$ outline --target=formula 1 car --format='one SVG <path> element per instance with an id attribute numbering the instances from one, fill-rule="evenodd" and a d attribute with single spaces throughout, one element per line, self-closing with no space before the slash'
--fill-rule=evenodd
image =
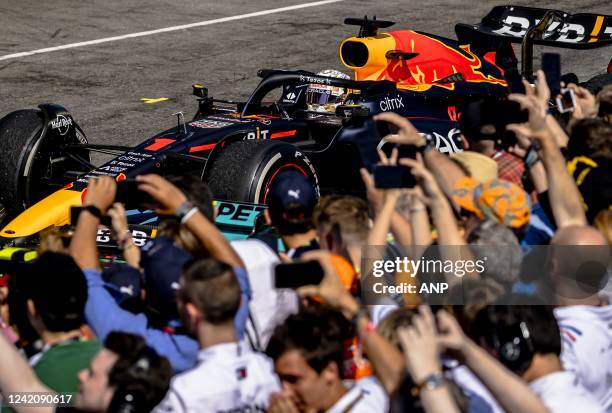
<path id="1" fill-rule="evenodd" d="M 11 113 L 0 120 L 0 201 L 4 206 L 8 222 L 0 232 L 0 243 L 11 247 L 31 245 L 39 231 L 51 226 L 64 226 L 70 223 L 70 207 L 82 204 L 89 177 L 108 175 L 120 181 L 146 173 L 165 175 L 193 174 L 208 182 L 218 202 L 218 225 L 230 236 L 245 236 L 251 231 L 257 216 L 266 205 L 267 189 L 281 171 L 293 169 L 307 176 L 320 193 L 339 192 L 364 193 L 358 171 L 364 161 L 355 139 L 363 122 L 358 121 L 380 112 L 392 111 L 409 118 L 443 153 L 462 150 L 457 124 L 457 107 L 466 102 L 486 96 L 502 96 L 509 93 L 503 71 L 518 67 L 511 43 L 522 42 L 522 74 L 529 77 L 532 71 L 532 50 L 535 43 L 583 50 L 612 44 L 612 17 L 588 14 L 571 15 L 558 11 L 523 7 L 495 6 L 479 25 L 457 24 L 458 41 L 407 29 L 381 34 L 378 29 L 390 27 L 392 22 L 373 19 L 346 19 L 345 23 L 360 26 L 359 35 L 340 42 L 340 61 L 354 72 L 354 79 L 329 77 L 303 71 L 259 70 L 258 75 L 263 79 L 244 103 L 213 99 L 203 85 L 193 85 L 193 92 L 198 98 L 197 112 L 190 122 L 180 118 L 176 127 L 156 134 L 134 147 L 87 143 L 87 138 L 70 113 L 60 105 L 48 104 Z M 309 107 L 308 94 L 313 89 L 342 88 L 347 92 L 343 102 L 325 113 Z M 154 236 L 157 218 L 152 211 L 135 208 L 128 215 L 136 240 Z M 91 164 L 90 153 L 95 151 L 117 154 L 115 158 L 98 167 Z M 280 98 L 270 103 L 264 103 L 266 96 L 279 89 L 283 92 Z M 97 240 L 102 244 L 112 242 L 102 228 Z"/>

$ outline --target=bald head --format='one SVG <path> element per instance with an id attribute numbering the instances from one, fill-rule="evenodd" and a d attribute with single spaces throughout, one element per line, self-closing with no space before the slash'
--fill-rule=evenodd
<path id="1" fill-rule="evenodd" d="M 558 246 L 565 245 L 595 245 L 604 246 L 609 244 L 601 232 L 592 226 L 569 226 L 560 229 L 556 232 L 549 244 Z"/>

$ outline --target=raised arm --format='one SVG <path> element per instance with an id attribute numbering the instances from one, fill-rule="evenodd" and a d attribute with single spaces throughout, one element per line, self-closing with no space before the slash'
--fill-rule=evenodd
<path id="1" fill-rule="evenodd" d="M 302 297 L 318 296 L 323 298 L 325 302 L 343 313 L 348 320 L 355 321 L 357 330 L 369 360 L 372 364 L 376 375 L 389 395 L 398 388 L 404 375 L 404 360 L 398 349 L 373 329 L 367 313 L 360 311 L 360 306 L 356 299 L 344 289 L 333 266 L 328 252 L 319 250 L 306 252 L 301 258 L 308 260 L 318 260 L 325 271 L 324 279 L 319 286 L 304 286 L 296 291 Z"/>
<path id="2" fill-rule="evenodd" d="M 455 182 L 466 175 L 464 171 L 454 162 L 448 157 L 436 150 L 437 149 L 424 150 L 423 157 L 424 163 L 436 179 L 444 193 L 450 198 L 453 188 Z M 374 116 L 375 121 L 386 121 L 398 128 L 398 134 L 386 136 L 386 141 L 405 145 L 412 145 L 418 148 L 426 147 L 426 140 L 424 136 L 420 135 L 411 123 L 403 117 L 393 112 L 387 112 Z"/>
<path id="3" fill-rule="evenodd" d="M 186 209 L 181 218 L 181 223 L 194 234 L 205 249 L 209 252 L 212 257 L 222 261 L 234 267 L 244 268 L 244 264 L 241 259 L 224 236 L 217 228 L 214 223 L 209 221 L 195 206 L 189 206 L 189 201 L 186 195 L 170 182 L 158 175 L 149 174 L 136 177 L 139 182 L 139 189 L 150 194 L 162 207 L 162 211 L 157 211 L 169 214 L 175 214 L 181 210 Z"/>
<path id="4" fill-rule="evenodd" d="M 115 198 L 116 190 L 116 183 L 114 179 L 106 176 L 96 178 L 90 178 L 86 194 L 83 205 L 88 208 L 79 215 L 75 231 L 70 244 L 70 254 L 81 269 L 86 269 L 99 268 L 99 264 L 98 251 L 96 242 L 97 228 L 99 224 L 101 216 L 105 214 L 112 204 Z"/>
<path id="5" fill-rule="evenodd" d="M 513 413 L 547 413 L 547 409 L 540 399 L 535 395 L 524 381 L 507 369 L 499 362 L 465 335 L 458 323 L 449 313 L 442 310 L 438 312 L 437 323 L 439 332 L 438 341 L 444 348 L 459 354 L 467 366 L 489 390 L 506 412 Z"/>
<path id="6" fill-rule="evenodd" d="M 4 366 L 0 370 L 0 389 L 6 405 L 10 400 L 8 396 L 15 393 L 22 392 L 53 392 L 39 381 L 34 372 L 23 357 L 19 353 L 15 347 L 6 338 L 3 334 L 0 334 L 0 366 Z M 54 407 L 35 407 L 25 404 L 20 405 L 15 405 L 14 409 L 19 413 L 50 413 L 54 411 Z"/>
<path id="7" fill-rule="evenodd" d="M 555 221 L 558 228 L 576 225 L 580 226 L 587 225 L 585 212 L 580 202 L 581 197 L 577 186 L 567 170 L 565 160 L 561 152 L 553 131 L 548 125 L 540 104 L 537 97 L 530 95 L 511 94 L 509 98 L 521 104 L 521 106 L 529 112 L 529 122 L 521 125 L 516 124 L 508 125 L 508 129 L 534 140 L 539 146 L 539 154 L 546 172 L 550 202 Z"/>

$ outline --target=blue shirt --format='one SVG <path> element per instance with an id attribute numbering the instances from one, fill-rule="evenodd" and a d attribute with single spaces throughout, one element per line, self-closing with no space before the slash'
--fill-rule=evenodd
<path id="1" fill-rule="evenodd" d="M 121 308 L 106 288 L 99 269 L 83 269 L 88 287 L 88 298 L 85 308 L 85 316 L 88 324 L 100 340 L 104 341 L 107 335 L 113 331 L 119 331 L 141 335 L 149 346 L 153 348 L 162 356 L 167 357 L 176 373 L 191 369 L 196 365 L 199 348 L 199 343 L 191 337 L 183 334 L 174 334 L 158 329 L 150 328 L 148 320 L 144 313 L 134 314 Z M 251 296 L 251 290 L 246 271 L 241 268 L 234 268 L 241 290 L 241 304 L 234 322 L 238 339 L 243 337 L 248 316 L 248 306 Z"/>

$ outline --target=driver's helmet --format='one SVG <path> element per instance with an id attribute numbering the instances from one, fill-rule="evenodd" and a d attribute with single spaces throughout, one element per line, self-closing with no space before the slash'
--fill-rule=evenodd
<path id="1" fill-rule="evenodd" d="M 334 112 L 336 106 L 343 103 L 346 96 L 346 89 L 342 87 L 332 86 L 317 84 L 309 84 L 306 94 L 306 99 L 309 110 L 329 112 Z M 331 69 L 326 69 L 316 73 L 319 76 L 331 77 L 350 80 L 350 76 L 337 70 Z"/>

